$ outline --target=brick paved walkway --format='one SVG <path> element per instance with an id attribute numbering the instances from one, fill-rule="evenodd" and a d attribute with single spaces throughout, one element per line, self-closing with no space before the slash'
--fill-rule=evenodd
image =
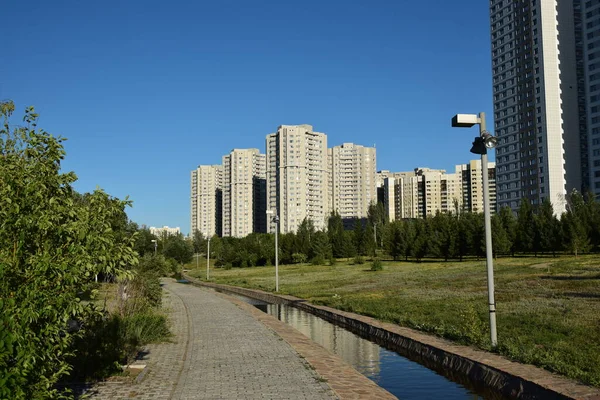
<path id="1" fill-rule="evenodd" d="M 170 310 L 172 330 L 175 336 L 171 342 L 149 346 L 147 360 L 140 362 L 148 364 L 142 380 L 136 384 L 114 383 L 101 383 L 88 390 L 82 397 L 96 399 L 261 399 L 331 399 L 336 397 L 330 388 L 298 353 L 277 335 L 242 309 L 217 295 L 191 286 L 176 283 L 172 280 L 165 280 L 166 294 L 164 298 L 165 308 Z"/>

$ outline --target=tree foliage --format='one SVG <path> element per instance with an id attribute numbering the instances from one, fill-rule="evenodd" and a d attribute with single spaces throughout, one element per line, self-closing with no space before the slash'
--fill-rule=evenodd
<path id="1" fill-rule="evenodd" d="M 178 262 L 178 263 L 183 264 L 190 262 L 193 258 L 194 250 L 193 243 L 190 241 L 185 239 L 182 234 L 177 234 L 175 235 L 170 235 L 166 236 L 163 240 L 163 253 L 166 257 L 171 258 Z"/>
<path id="2" fill-rule="evenodd" d="M 527 198 L 522 198 L 520 204 L 517 220 L 515 237 L 516 243 L 516 249 L 521 252 L 530 252 L 534 250 L 535 232 L 535 225 L 533 209 L 530 202 Z"/>
<path id="3" fill-rule="evenodd" d="M 10 118 L 15 109 L 12 102 L 2 102 L 0 106 L 0 113 L 4 121 L 0 134 L 0 324 L 3 328 L 0 332 L 0 398 L 26 399 L 37 398 L 59 398 L 67 395 L 55 388 L 55 383 L 70 370 L 69 359 L 73 354 L 72 341 L 85 333 L 85 329 L 74 331 L 68 328 L 70 320 L 85 321 L 97 314 L 92 305 L 82 303 L 78 294 L 89 289 L 95 275 L 100 273 L 116 277 L 128 277 L 127 268 L 137 263 L 137 255 L 133 249 L 135 235 L 122 228 L 128 224 L 124 210 L 131 202 L 114 199 L 101 190 L 84 196 L 77 195 L 72 186 L 76 179 L 75 173 L 61 173 L 60 167 L 65 155 L 62 138 L 53 136 L 37 127 L 37 115 L 32 107 L 26 109 L 24 120 L 25 126 L 10 126 Z"/>
<path id="4" fill-rule="evenodd" d="M 589 215 L 589 210 L 582 195 L 578 191 L 574 191 L 568 196 L 567 203 L 567 211 L 563 215 L 561 220 L 563 231 L 567 248 L 572 251 L 575 256 L 590 249 L 590 239 L 589 232 L 592 230 L 586 222 Z"/>

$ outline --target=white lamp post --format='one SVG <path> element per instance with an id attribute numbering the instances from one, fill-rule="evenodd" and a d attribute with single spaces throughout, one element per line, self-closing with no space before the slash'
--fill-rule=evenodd
<path id="1" fill-rule="evenodd" d="M 210 244 L 211 238 L 209 235 L 207 243 L 207 280 L 209 280 L 209 276 L 210 260 Z"/>
<path id="2" fill-rule="evenodd" d="M 278 263 L 278 242 L 279 222 L 279 218 L 278 214 L 271 210 L 267 210 L 266 213 L 269 215 L 274 215 L 272 222 L 275 222 L 276 226 L 275 233 L 275 275 L 276 287 L 275 291 L 278 292 L 279 290 L 279 286 Z"/>
<path id="3" fill-rule="evenodd" d="M 154 254 L 156 257 L 157 251 L 157 240 L 153 240 L 155 239 L 151 240 L 152 243 L 154 243 Z"/>
<path id="4" fill-rule="evenodd" d="M 471 152 L 477 154 L 481 155 L 483 183 L 484 216 L 485 226 L 486 252 L 488 295 L 490 330 L 491 343 L 492 347 L 497 347 L 496 308 L 494 292 L 494 280 L 491 225 L 491 218 L 489 197 L 489 181 L 488 172 L 487 149 L 492 149 L 496 147 L 498 139 L 486 131 L 485 113 L 482 112 L 478 114 L 457 114 L 452 119 L 452 127 L 471 127 L 478 124 L 480 129 L 480 136 L 475 138 Z"/>

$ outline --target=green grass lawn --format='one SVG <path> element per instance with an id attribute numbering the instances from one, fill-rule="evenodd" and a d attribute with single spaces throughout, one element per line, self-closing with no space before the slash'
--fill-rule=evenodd
<path id="1" fill-rule="evenodd" d="M 378 319 L 436 334 L 459 342 L 490 350 L 487 304 L 487 288 L 485 260 L 461 262 L 424 262 L 420 263 L 384 261 L 384 271 L 370 272 L 370 262 L 360 265 L 339 262 L 333 266 L 291 265 L 280 266 L 280 292 L 303 298 L 311 302 L 374 317 Z M 536 365 L 595 386 L 600 386 L 600 256 L 556 257 L 503 258 L 495 260 L 495 274 L 499 352 L 515 360 Z M 255 267 L 240 269 L 211 268 L 211 282 L 274 291 L 274 267 Z M 196 271 L 195 264 L 188 265 L 191 276 L 206 280 L 206 271 L 204 262 L 202 267 Z"/>

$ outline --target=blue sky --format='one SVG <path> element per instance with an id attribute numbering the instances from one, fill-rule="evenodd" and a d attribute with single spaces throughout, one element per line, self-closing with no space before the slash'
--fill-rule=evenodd
<path id="1" fill-rule="evenodd" d="M 448 169 L 475 158 L 469 151 L 476 129 L 451 129 L 450 120 L 453 114 L 485 112 L 492 127 L 492 102 L 488 2 L 479 0 L 445 1 L 328 0 L 295 2 L 263 0 L 175 1 L 53 1 L 5 2 L 1 8 L 4 41 L 0 66 L 0 99 L 13 99 L 20 110 L 32 104 L 41 115 L 39 126 L 54 134 L 67 137 L 64 170 L 74 170 L 79 178 L 75 188 L 83 193 L 100 187 L 120 199 L 129 195 L 135 205 L 127 213 L 138 224 L 179 226 L 189 232 L 189 174 L 197 165 L 221 163 L 221 156 L 236 148 L 257 147 L 264 153 L 265 136 L 282 124 L 312 124 L 317 131 L 327 133 L 329 146 L 350 142 L 377 147 L 378 169 L 404 171 L 419 167 Z"/>

